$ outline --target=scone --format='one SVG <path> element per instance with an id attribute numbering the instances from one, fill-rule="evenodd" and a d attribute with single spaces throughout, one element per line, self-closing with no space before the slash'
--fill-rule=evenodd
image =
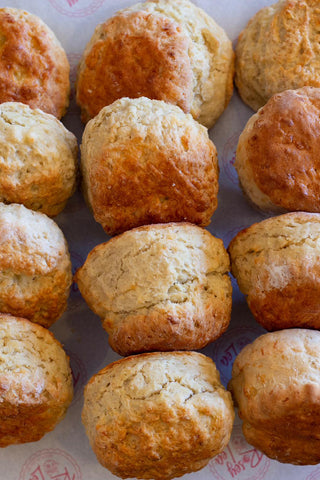
<path id="1" fill-rule="evenodd" d="M 7 102 L 22 102 L 33 108 L 38 108 L 59 118 L 64 115 L 68 106 L 70 86 L 69 79 L 70 66 L 65 52 L 55 35 L 40 18 L 23 10 L 12 8 L 0 8 L 0 103 Z"/>
<path id="2" fill-rule="evenodd" d="M 221 240 L 214 237 L 207 231 L 191 224 L 162 224 L 137 228 L 112 239 L 108 242 L 97 246 L 90 253 L 85 263 L 76 273 L 75 279 L 83 296 L 91 309 L 102 318 L 104 328 L 109 334 L 109 342 L 113 349 L 122 355 L 155 350 L 185 350 L 200 349 L 221 335 L 227 328 L 230 321 L 232 289 L 229 274 L 229 258 Z"/>
<path id="3" fill-rule="evenodd" d="M 90 443 L 100 463 L 114 474 L 124 478 L 131 478 L 168 480 L 203 468 L 211 458 L 220 453 L 226 446 L 230 438 L 234 417 L 234 412 L 231 397 L 221 384 L 218 371 L 211 359 L 195 352 L 175 352 L 171 353 L 149 353 L 126 358 L 108 365 L 91 379 L 85 389 L 85 397 L 82 418 Z"/>
<path id="4" fill-rule="evenodd" d="M 37 441 L 50 431 L 62 420 L 73 397 L 73 390 L 72 377 L 68 358 L 61 345 L 48 330 L 25 319 L 4 314 L 0 314 L 0 447 L 5 447 L 9 445 Z"/>
<path id="5" fill-rule="evenodd" d="M 151 0 L 120 11 L 97 27 L 84 52 L 79 66 L 77 84 L 77 100 L 82 110 L 82 120 L 86 121 L 97 115 L 103 107 L 122 97 L 136 98 L 141 96 L 164 101 L 179 106 L 186 113 L 191 113 L 195 119 L 209 128 L 214 124 L 229 102 L 233 89 L 234 55 L 231 42 L 222 28 L 202 10 L 187 0 Z"/>
<path id="6" fill-rule="evenodd" d="M 231 259 L 231 270 L 237 281 L 240 289 L 247 297 L 248 305 L 256 319 L 266 330 L 276 330 L 286 328 L 299 327 L 320 329 L 320 214 L 314 214 L 302 212 L 294 212 L 267 219 L 259 223 L 254 224 L 236 235 L 229 245 L 229 251 Z"/>
<path id="7" fill-rule="evenodd" d="M 259 337 L 251 344 L 246 346 L 237 357 L 233 365 L 232 378 L 229 384 L 240 417 L 243 421 L 243 432 L 247 441 L 269 457 L 280 462 L 301 465 L 316 464 L 320 462 L 320 388 L 319 384 L 320 372 L 320 332 L 303 329 L 291 329 L 266 334 Z"/>
<path id="8" fill-rule="evenodd" d="M 68 199 L 74 192 L 76 184 L 77 158 L 77 138 L 65 128 L 61 122 L 51 115 L 45 113 L 38 109 L 32 109 L 28 106 L 21 103 L 12 102 L 0 103 L 0 201 L 6 203 L 20 203 L 31 209 L 53 216 L 61 212 L 65 206 Z"/>
<path id="9" fill-rule="evenodd" d="M 275 95 L 254 115 L 250 118 L 239 139 L 236 155 L 235 165 L 243 190 L 252 203 L 260 209 L 269 212 L 283 213 L 287 211 L 300 211 L 320 212 L 320 161 L 319 157 L 320 141 L 319 133 L 320 127 L 320 88 L 306 87 L 296 90 L 289 90 Z"/>
<path id="10" fill-rule="evenodd" d="M 289 89 L 295 89 L 305 86 L 320 87 L 320 54 L 319 31 L 319 4 L 317 0 L 281 0 L 276 3 L 262 9 L 251 19 L 246 27 L 240 34 L 236 48 L 236 69 L 235 82 L 242 98 L 253 110 L 257 110 L 261 107 L 276 93 Z"/>
<path id="11" fill-rule="evenodd" d="M 72 278 L 70 258 L 66 241 L 62 232 L 55 222 L 42 213 L 32 211 L 21 205 L 16 204 L 6 205 L 0 202 L 0 312 L 8 313 L 26 318 L 43 326 L 48 327 L 61 316 L 66 307 Z"/>
<path id="12" fill-rule="evenodd" d="M 102 109 L 98 115 L 87 124 L 83 135 L 81 149 L 81 166 L 83 177 L 83 191 L 96 219 L 108 234 L 113 235 L 138 226 L 153 223 L 165 223 L 173 221 L 187 221 L 204 226 L 209 225 L 211 217 L 217 206 L 218 178 L 218 165 L 216 148 L 208 136 L 207 129 L 195 121 L 191 115 L 187 115 L 178 107 L 159 101 L 142 97 L 135 99 L 123 98 Z"/>

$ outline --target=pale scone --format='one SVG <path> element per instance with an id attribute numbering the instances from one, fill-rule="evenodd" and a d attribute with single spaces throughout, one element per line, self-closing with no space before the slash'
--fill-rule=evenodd
<path id="1" fill-rule="evenodd" d="M 254 115 L 250 118 L 244 130 L 240 136 L 236 153 L 235 165 L 241 186 L 246 195 L 255 206 L 264 211 L 280 213 L 288 211 L 299 211 L 320 212 L 320 160 L 319 156 L 320 144 L 320 88 L 305 87 L 297 90 L 288 90 L 275 95 Z"/>
<path id="2" fill-rule="evenodd" d="M 0 314 L 0 447 L 5 447 L 9 445 L 37 441 L 50 431 L 62 420 L 73 397 L 73 388 L 72 377 L 68 358 L 61 345 L 48 330 L 25 319 L 4 314 Z"/>
<path id="3" fill-rule="evenodd" d="M 45 113 L 38 109 L 32 109 L 27 105 L 15 102 L 0 103 L 0 201 L 6 203 L 20 203 L 31 209 L 53 216 L 61 212 L 65 206 L 68 199 L 74 192 L 76 185 L 77 159 L 77 138 L 64 127 L 62 123 L 53 116 Z"/>
<path id="4" fill-rule="evenodd" d="M 209 128 L 214 124 L 229 102 L 233 89 L 234 55 L 231 42 L 222 28 L 202 10 L 187 0 L 151 0 L 120 11 L 97 27 L 84 52 L 79 66 L 77 84 L 77 100 L 82 110 L 82 120 L 86 121 L 98 114 L 103 107 L 122 97 L 129 97 L 133 98 L 143 96 L 168 102 L 181 107 L 185 113 L 191 113 L 195 119 Z"/>
<path id="5" fill-rule="evenodd" d="M 300 465 L 317 464 L 320 460 L 320 332 L 306 329 L 291 329 L 266 334 L 259 337 L 251 344 L 246 346 L 237 357 L 233 365 L 232 378 L 228 386 L 232 394 L 240 416 L 243 421 L 243 432 L 247 441 L 269 457 L 280 462 Z"/>
<path id="6" fill-rule="evenodd" d="M 72 278 L 70 258 L 66 241 L 62 232 L 56 223 L 45 215 L 28 209 L 21 205 L 16 204 L 6 205 L 0 202 L 0 312 L 8 313 L 26 318 L 43 326 L 48 327 L 61 316 L 66 307 Z"/>
<path id="7" fill-rule="evenodd" d="M 16 8 L 0 8 L 0 103 L 7 102 L 22 102 L 33 108 L 38 108 L 59 118 L 64 115 L 68 106 L 70 86 L 69 78 L 70 66 L 65 51 L 50 28 L 37 16 Z"/>
<path id="8" fill-rule="evenodd" d="M 83 191 L 96 219 L 108 234 L 112 235 L 141 225 L 174 221 L 187 221 L 204 226 L 209 225 L 211 217 L 217 206 L 218 180 L 218 164 L 216 148 L 208 136 L 207 129 L 177 107 L 163 102 L 142 97 L 135 99 L 123 98 L 102 109 L 98 115 L 87 124 L 83 135 L 81 149 L 81 166 L 83 177 Z"/>
<path id="9" fill-rule="evenodd" d="M 230 438 L 234 417 L 234 412 L 231 397 L 221 384 L 218 371 L 210 358 L 195 352 L 174 352 L 170 353 L 149 353 L 126 358 L 108 365 L 91 379 L 85 389 L 85 397 L 82 419 L 91 445 L 100 463 L 114 474 L 124 478 L 131 478 L 168 480 L 203 468 L 211 458 L 220 453 L 226 446 Z"/>
<path id="10" fill-rule="evenodd" d="M 155 350 L 185 350 L 200 349 L 221 335 L 227 328 L 230 321 L 232 289 L 229 274 L 229 258 L 221 240 L 214 237 L 207 231 L 193 224 L 178 224 L 152 225 L 131 230 L 96 247 L 91 251 L 84 265 L 77 271 L 75 279 L 83 296 L 91 309 L 102 318 L 104 328 L 109 334 L 109 341 L 113 349 L 122 355 Z"/>
<path id="11" fill-rule="evenodd" d="M 289 89 L 296 89 L 307 85 L 316 87 L 320 87 L 320 63 L 319 4 L 317 0 L 281 0 L 276 3 L 260 10 L 250 21 L 239 37 L 236 49 L 236 70 L 235 81 L 242 98 L 253 110 L 257 110 L 265 104 L 273 94 Z"/>
<path id="12" fill-rule="evenodd" d="M 259 223 L 254 224 L 236 235 L 229 245 L 229 251 L 231 259 L 231 270 L 237 281 L 240 289 L 247 297 L 248 305 L 256 319 L 263 327 L 269 330 L 297 327 L 320 329 L 320 214 L 316 214 L 301 212 L 294 212 L 267 219 Z"/>

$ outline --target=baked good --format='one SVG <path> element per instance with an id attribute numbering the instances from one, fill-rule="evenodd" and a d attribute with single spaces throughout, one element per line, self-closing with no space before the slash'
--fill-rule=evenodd
<path id="1" fill-rule="evenodd" d="M 320 332 L 304 329 L 291 329 L 266 334 L 259 337 L 251 344 L 247 345 L 240 353 L 235 360 L 232 371 L 232 378 L 229 384 L 240 417 L 243 421 L 242 429 L 246 440 L 269 457 L 280 462 L 300 465 L 315 464 L 320 462 L 320 389 L 319 385 L 320 369 Z"/>
<path id="2" fill-rule="evenodd" d="M 5 447 L 9 445 L 37 441 L 50 431 L 62 420 L 73 397 L 73 388 L 71 372 L 68 358 L 61 345 L 48 330 L 25 319 L 0 313 L 0 320 L 0 447 Z"/>
<path id="3" fill-rule="evenodd" d="M 231 242 L 228 249 L 231 257 L 231 270 L 237 281 L 240 289 L 247 297 L 247 302 L 256 320 L 267 330 L 276 330 L 286 328 L 298 327 L 320 329 L 320 214 L 315 214 L 303 212 L 293 212 L 264 220 L 241 231 Z"/>
<path id="4" fill-rule="evenodd" d="M 152 225 L 131 230 L 96 247 L 90 252 L 85 263 L 76 273 L 75 279 L 83 296 L 91 309 L 101 317 L 104 327 L 109 334 L 109 342 L 112 348 L 122 355 L 155 350 L 187 350 L 200 349 L 221 335 L 227 328 L 230 321 L 232 289 L 229 274 L 229 258 L 221 240 L 214 237 L 207 231 L 190 223 Z"/>
<path id="5" fill-rule="evenodd" d="M 61 122 L 51 115 L 45 113 L 38 109 L 32 109 L 27 105 L 13 102 L 0 103 L 0 201 L 7 203 L 21 203 L 31 209 L 40 211 L 50 216 L 56 215 L 62 211 L 68 199 L 74 192 L 76 184 L 77 158 L 77 138 L 65 128 Z"/>
<path id="6" fill-rule="evenodd" d="M 265 104 L 273 94 L 289 89 L 295 89 L 305 86 L 320 87 L 320 64 L 319 57 L 320 53 L 318 21 L 319 17 L 319 5 L 317 0 L 281 0 L 274 4 L 261 9 L 249 22 L 239 36 L 236 51 L 235 83 L 244 102 L 248 104 L 253 110 L 257 110 Z"/>
<path id="7" fill-rule="evenodd" d="M 96 219 L 108 234 L 112 235 L 141 225 L 153 223 L 166 223 L 172 221 L 187 221 L 204 226 L 209 225 L 211 217 L 217 206 L 218 178 L 218 165 L 216 148 L 209 138 L 206 128 L 197 123 L 191 116 L 184 114 L 180 108 L 166 103 L 141 97 L 136 99 L 123 98 L 102 109 L 98 115 L 87 124 L 83 135 L 81 149 L 81 166 L 83 177 L 83 191 Z"/>
<path id="8" fill-rule="evenodd" d="M 70 258 L 66 241 L 62 232 L 56 223 L 45 215 L 28 209 L 21 205 L 16 204 L 6 205 L 0 202 L 0 312 L 21 316 L 41 325 L 48 327 L 61 316 L 66 307 L 72 278 Z"/>
<path id="9" fill-rule="evenodd" d="M 231 42 L 222 28 L 202 10 L 187 0 L 151 0 L 120 11 L 97 27 L 83 54 L 79 67 L 76 90 L 77 100 L 82 110 L 82 120 L 86 121 L 97 115 L 103 107 L 122 97 L 129 97 L 133 98 L 143 96 L 154 99 L 161 100 L 177 105 L 207 127 L 211 127 L 226 107 L 231 97 L 233 89 L 234 55 Z"/>
<path id="10" fill-rule="evenodd" d="M 47 25 L 37 16 L 16 8 L 0 8 L 0 103 L 12 101 L 25 103 L 34 108 L 38 108 L 59 118 L 65 114 L 68 106 L 70 86 L 69 77 L 70 66 L 65 52 L 57 38 Z"/>
<path id="11" fill-rule="evenodd" d="M 130 477 L 167 480 L 203 468 L 211 458 L 221 452 L 229 442 L 234 418 L 234 412 L 230 394 L 221 385 L 218 371 L 210 358 L 196 352 L 172 352 L 143 354 L 126 358 L 109 365 L 93 376 L 85 388 L 85 397 L 82 419 L 91 445 L 100 463 L 114 474 L 124 478 Z"/>
<path id="12" fill-rule="evenodd" d="M 250 118 L 239 139 L 236 155 L 235 166 L 237 170 L 241 186 L 252 203 L 262 210 L 270 212 L 282 213 L 288 211 L 300 211 L 320 212 L 320 164 L 319 155 L 320 141 L 318 132 L 320 128 L 320 89 L 311 87 L 305 87 L 301 89 L 284 91 L 272 97 L 265 106 Z"/>

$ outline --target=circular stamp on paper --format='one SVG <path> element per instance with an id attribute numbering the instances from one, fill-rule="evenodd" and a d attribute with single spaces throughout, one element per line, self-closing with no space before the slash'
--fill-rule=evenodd
<path id="1" fill-rule="evenodd" d="M 209 469 L 214 479 L 221 480 L 229 480 L 233 479 L 242 480 L 260 480 L 264 479 L 269 468 L 270 464 L 270 459 L 252 446 L 247 443 L 242 433 L 240 425 L 235 425 L 231 439 L 225 450 L 214 458 L 209 463 Z"/>
<path id="2" fill-rule="evenodd" d="M 69 357 L 72 376 L 73 381 L 74 393 L 73 403 L 79 400 L 82 396 L 83 389 L 87 381 L 88 377 L 86 368 L 80 357 L 76 354 L 68 349 L 65 349 L 66 353 Z"/>
<path id="3" fill-rule="evenodd" d="M 44 449 L 46 450 L 41 450 L 32 455 L 25 463 L 22 468 L 19 478 L 19 480 L 83 480 L 81 471 L 77 463 L 71 455 L 64 451 L 59 449 Z"/>
<path id="4" fill-rule="evenodd" d="M 222 165 L 221 163 L 222 170 L 231 183 L 238 186 L 238 177 L 234 165 L 236 155 L 236 151 L 239 137 L 242 131 L 236 131 L 226 142 L 223 149 L 222 154 Z"/>
<path id="5" fill-rule="evenodd" d="M 50 4 L 60 13 L 63 15 L 71 17 L 85 17 L 93 14 L 97 10 L 101 7 L 105 0 L 49 0 Z"/>
<path id="6" fill-rule="evenodd" d="M 320 480 L 320 467 L 319 467 L 315 469 L 312 473 L 307 476 L 305 480 Z"/>
<path id="7" fill-rule="evenodd" d="M 253 341 L 265 331 L 261 328 L 257 327 L 249 327 L 237 327 L 227 330 L 224 335 L 214 342 L 213 347 L 212 356 L 220 373 L 222 383 L 226 386 L 231 377 L 232 367 L 234 361 L 236 357 L 245 346 Z"/>

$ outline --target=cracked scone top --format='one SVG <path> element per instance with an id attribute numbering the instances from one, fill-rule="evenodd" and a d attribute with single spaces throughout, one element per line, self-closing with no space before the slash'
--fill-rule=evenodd
<path id="1" fill-rule="evenodd" d="M 208 135 L 207 129 L 194 120 L 191 115 L 187 115 L 178 107 L 159 101 L 142 97 L 134 99 L 123 98 L 102 109 L 98 115 L 87 124 L 83 135 L 81 149 L 81 166 L 83 177 L 83 191 L 96 219 L 108 234 L 112 235 L 142 225 L 154 223 L 165 223 L 173 221 L 187 221 L 204 226 L 209 224 L 213 213 L 217 207 L 218 179 L 218 164 L 216 148 Z"/>
<path id="2" fill-rule="evenodd" d="M 56 223 L 45 215 L 28 209 L 21 205 L 16 204 L 6 205 L 0 202 L 0 311 L 23 317 L 42 325 L 48 327 L 61 316 L 66 307 L 69 294 L 69 289 L 72 281 L 71 264 L 67 243 L 62 232 Z"/>
<path id="3" fill-rule="evenodd" d="M 256 319 L 266 330 L 276 330 L 286 328 L 298 327 L 320 329 L 320 214 L 315 213 L 295 212 L 270 218 L 255 224 L 237 234 L 230 244 L 228 249 L 231 257 L 231 270 L 237 281 L 240 289 L 247 297 L 248 305 Z"/>
<path id="4" fill-rule="evenodd" d="M 232 378 L 228 385 L 243 423 L 242 429 L 247 441 L 269 457 L 280 462 L 302 465 L 316 464 L 320 462 L 320 335 L 319 331 L 303 329 L 289 329 L 262 335 L 251 344 L 246 346 L 235 359 L 232 371 Z"/>
<path id="5" fill-rule="evenodd" d="M 221 384 L 218 371 L 210 358 L 196 352 L 145 353 L 109 364 L 91 379 L 85 389 L 85 399 L 82 417 L 90 443 L 100 463 L 114 474 L 124 478 L 130 477 L 167 480 L 203 468 L 212 457 L 220 453 L 226 446 L 230 438 L 234 417 L 234 412 L 231 397 Z"/>
<path id="6" fill-rule="evenodd" d="M 37 441 L 50 431 L 62 420 L 73 397 L 73 388 L 71 371 L 68 358 L 60 344 L 48 330 L 25 319 L 0 313 L 0 447 L 5 447 L 9 445 Z"/>
<path id="7" fill-rule="evenodd" d="M 295 89 L 306 86 L 320 87 L 320 61 L 319 4 L 318 0 L 281 0 L 276 3 L 260 10 L 250 21 L 239 37 L 236 50 L 235 82 L 242 98 L 253 110 L 257 110 L 261 107 L 276 93 L 289 89 Z"/>
<path id="8" fill-rule="evenodd" d="M 144 3 L 139 3 L 119 12 L 102 24 L 97 26 L 93 36 L 86 48 L 79 66 L 77 84 L 77 100 L 82 110 L 82 119 L 86 121 L 98 114 L 101 108 L 122 97 L 129 97 L 133 98 L 143 96 L 168 102 L 179 106 L 187 113 L 191 113 L 195 119 L 209 128 L 214 124 L 229 102 L 233 89 L 234 55 L 231 42 L 222 28 L 202 10 L 187 0 L 152 0 Z"/>
<path id="9" fill-rule="evenodd" d="M 36 109 L 32 109 L 27 105 L 15 102 L 0 103 L 0 201 L 7 203 L 20 203 L 31 209 L 53 216 L 59 214 L 65 206 L 68 199 L 74 192 L 76 185 L 77 159 L 77 138 L 65 128 L 63 124 L 53 116 Z"/>
<path id="10" fill-rule="evenodd" d="M 59 118 L 65 114 L 69 103 L 69 95 L 70 87 L 69 76 L 70 66 L 65 52 L 57 38 L 47 25 L 38 17 L 23 10 L 12 8 L 0 8 L 0 103 L 12 101 L 27 104 L 32 108 L 38 108 Z"/>
<path id="11" fill-rule="evenodd" d="M 229 274 L 229 258 L 221 240 L 214 237 L 207 231 L 191 224 L 174 224 L 152 225 L 134 229 L 112 239 L 108 242 L 97 246 L 90 253 L 84 265 L 77 271 L 75 279 L 84 298 L 92 310 L 101 317 L 104 327 L 109 334 L 109 342 L 113 349 L 122 355 L 153 350 L 186 350 L 199 349 L 220 336 L 226 329 L 230 321 L 232 288 Z"/>

